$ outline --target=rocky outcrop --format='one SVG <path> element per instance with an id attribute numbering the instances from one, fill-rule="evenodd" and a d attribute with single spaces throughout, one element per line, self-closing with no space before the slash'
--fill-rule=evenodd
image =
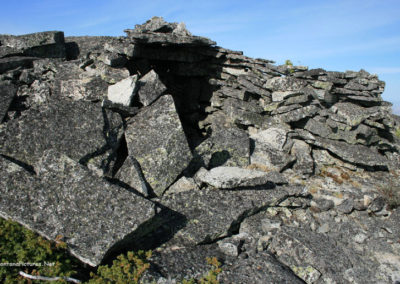
<path id="1" fill-rule="evenodd" d="M 376 282 L 391 283 L 400 279 L 399 217 L 400 191 L 400 146 L 398 117 L 391 115 L 391 104 L 380 98 L 386 84 L 364 70 L 336 72 L 291 65 L 274 65 L 273 61 L 246 57 L 240 52 L 224 49 L 209 39 L 192 35 L 183 24 L 165 22 L 162 18 L 156 17 L 127 31 L 127 37 L 64 37 L 63 32 L 47 32 L 21 36 L 0 35 L 0 158 L 1 184 L 0 215 L 17 221 L 50 239 L 62 234 L 73 255 L 93 267 L 120 251 L 131 249 L 155 249 L 146 280 L 163 281 L 201 276 L 206 270 L 205 256 L 217 256 L 223 264 L 219 280 L 223 283 L 355 283 Z"/>

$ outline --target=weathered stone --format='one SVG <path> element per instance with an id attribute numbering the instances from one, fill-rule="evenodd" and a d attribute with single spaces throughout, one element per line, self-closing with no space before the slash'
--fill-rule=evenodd
<path id="1" fill-rule="evenodd" d="M 158 74 L 153 70 L 151 70 L 138 81 L 139 86 L 138 97 L 139 95 L 139 100 L 144 106 L 148 106 L 164 93 L 167 89 L 165 85 L 163 84 L 159 78 Z"/>
<path id="2" fill-rule="evenodd" d="M 52 58 L 65 58 L 64 33 L 60 31 L 50 31 L 48 32 L 42 32 L 17 36 L 9 35 L 0 35 L 0 40 L 1 44 L 0 49 L 0 57 L 7 55 L 17 55 L 22 53 L 26 56 L 30 56 Z"/>
<path id="3" fill-rule="evenodd" d="M 33 62 L 38 59 L 34 57 L 26 57 L 18 56 L 16 57 L 12 57 L 0 58 L 0 74 L 7 72 L 7 71 L 15 69 L 19 67 L 24 68 L 30 68 L 33 66 Z"/>
<path id="4" fill-rule="evenodd" d="M 292 77 L 275 77 L 271 79 L 270 79 L 265 83 L 264 88 L 274 91 L 292 91 L 296 92 L 300 91 L 303 87 L 305 87 L 307 83 L 305 81 Z"/>
<path id="5" fill-rule="evenodd" d="M 176 233 L 175 237 L 182 238 L 187 242 L 192 244 L 207 243 L 222 237 L 231 235 L 238 228 L 240 223 L 246 216 L 250 216 L 265 208 L 279 204 L 280 202 L 290 196 L 304 196 L 303 187 L 292 188 L 286 187 L 282 187 L 276 190 L 213 190 L 207 189 L 187 191 L 173 195 L 164 195 L 160 201 L 164 205 L 173 210 L 178 212 L 187 218 L 186 226 Z"/>
<path id="6" fill-rule="evenodd" d="M 225 166 L 232 166 L 245 167 L 249 165 L 250 153 L 250 140 L 248 135 L 245 131 L 235 127 L 224 127 L 220 123 L 217 128 L 213 130 L 211 137 L 196 147 L 196 151 L 200 156 L 202 161 L 207 167 L 211 168 L 224 165 Z"/>
<path id="7" fill-rule="evenodd" d="M 316 281 L 344 283 L 344 273 L 355 265 L 358 267 L 364 263 L 360 257 L 356 254 L 352 254 L 347 250 L 336 245 L 335 241 L 323 234 L 314 233 L 303 229 L 296 228 L 284 227 L 279 233 L 275 235 L 268 249 L 270 251 L 274 253 L 279 261 L 290 267 L 295 274 L 308 283 L 312 283 Z M 311 269 L 307 269 L 308 265 Z"/>
<path id="8" fill-rule="evenodd" d="M 105 52 L 98 58 L 102 61 L 107 65 L 111 66 L 112 67 L 122 67 L 126 64 L 127 60 L 126 57 L 114 52 Z"/>
<path id="9" fill-rule="evenodd" d="M 186 29 L 184 24 L 173 23 L 171 24 L 166 22 L 160 17 L 154 17 L 142 25 L 136 25 L 134 30 L 130 29 L 124 30 L 127 35 L 127 37 L 135 42 L 142 44 L 155 44 L 174 45 L 197 46 L 208 46 L 215 45 L 216 43 L 207 38 L 196 36 L 192 36 Z"/>
<path id="10" fill-rule="evenodd" d="M 50 150 L 45 152 L 35 167 L 38 174 L 38 178 L 28 173 L 18 166 L 0 157 L 1 185 L 1 217 L 10 218 L 23 224 L 49 239 L 55 240 L 58 236 L 62 236 L 67 245 L 70 252 L 83 262 L 96 267 L 106 254 L 123 243 L 129 244 L 151 232 L 157 228 L 161 220 L 157 220 L 153 203 L 114 185 L 110 184 L 99 178 L 86 168 L 62 154 Z M 146 222 L 146 227 L 141 225 Z M 130 238 L 125 238 L 128 234 Z"/>
<path id="11" fill-rule="evenodd" d="M 373 116 L 375 111 L 372 112 L 365 108 L 359 106 L 352 103 L 336 103 L 332 108 L 333 112 L 337 114 L 341 118 L 345 119 L 346 123 L 351 126 L 356 126 L 358 125 L 366 119 L 371 116 Z"/>
<path id="12" fill-rule="evenodd" d="M 0 83 L 0 124 L 6 116 L 10 106 L 13 100 L 16 95 L 17 89 L 14 85 L 10 84 L 6 84 L 2 83 L 1 85 Z"/>
<path id="13" fill-rule="evenodd" d="M 130 106 L 134 96 L 136 95 L 137 87 L 137 81 L 138 77 L 137 75 L 133 75 L 133 76 L 127 78 L 115 84 L 108 87 L 108 92 L 107 96 L 108 100 L 112 101 L 112 102 L 121 104 L 125 106 Z"/>
<path id="14" fill-rule="evenodd" d="M 125 133 L 129 155 L 135 157 L 139 163 L 145 179 L 156 195 L 161 195 L 168 186 L 171 185 L 178 176 L 188 165 L 192 157 L 180 120 L 176 111 L 173 99 L 170 95 L 164 95 L 150 106 L 144 109 L 137 115 L 129 120 Z M 135 187 L 139 183 L 135 177 L 130 175 L 131 167 L 123 164 L 119 176 L 121 180 Z"/>
<path id="15" fill-rule="evenodd" d="M 293 157 L 291 157 L 288 153 L 291 147 L 291 143 L 288 139 L 287 135 L 288 131 L 280 128 L 270 128 L 251 136 L 251 138 L 254 142 L 254 150 L 250 158 L 251 164 L 260 164 L 272 170 L 278 171 L 282 171 L 288 164 L 294 161 Z"/>
<path id="16" fill-rule="evenodd" d="M 281 176 L 260 171 L 240 168 L 236 167 L 222 167 L 224 166 L 214 168 L 207 172 L 203 173 L 196 177 L 201 181 L 215 188 L 222 189 L 249 188 L 253 187 L 264 186 L 267 188 L 273 186 L 273 184 L 281 184 L 286 183 L 285 179 Z"/>
<path id="17" fill-rule="evenodd" d="M 316 81 L 311 85 L 314 87 L 319 89 L 323 89 L 328 91 L 331 90 L 331 89 L 333 85 L 331 82 L 324 82 L 320 81 Z"/>
<path id="18" fill-rule="evenodd" d="M 224 112 L 231 120 L 237 124 L 244 125 L 253 125 L 262 126 L 264 119 L 260 114 L 263 110 L 263 108 L 257 104 L 253 102 L 243 102 L 243 101 L 231 98 L 226 98 L 223 103 L 222 108 Z"/>
<path id="19" fill-rule="evenodd" d="M 273 102 L 282 101 L 286 99 L 290 98 L 294 96 L 296 96 L 300 93 L 293 91 L 274 91 L 272 94 L 272 100 Z"/>
<path id="20" fill-rule="evenodd" d="M 274 118 L 278 121 L 280 121 L 286 123 L 295 122 L 305 118 L 314 116 L 319 110 L 319 107 L 315 105 L 309 105 L 304 107 L 298 108 L 293 111 L 286 113 L 278 115 Z"/>
<path id="21" fill-rule="evenodd" d="M 70 98 L 74 100 L 84 100 L 93 101 L 105 98 L 107 92 L 108 84 L 99 77 L 95 77 L 89 77 L 82 79 L 78 79 L 62 80 L 60 83 L 60 94 L 61 96 Z"/>
<path id="22" fill-rule="evenodd" d="M 296 161 L 293 167 L 293 170 L 297 172 L 302 174 L 304 177 L 310 175 L 314 173 L 314 161 L 311 155 L 311 148 L 308 144 L 301 140 L 294 139 L 293 141 L 293 145 L 291 149 L 291 155 L 296 157 Z"/>
<path id="23" fill-rule="evenodd" d="M 0 153 L 25 163 L 31 165 L 42 156 L 44 151 L 52 148 L 62 153 L 67 155 L 76 161 L 105 173 L 110 171 L 113 163 L 115 151 L 118 146 L 123 133 L 123 124 L 120 116 L 102 108 L 97 104 L 82 101 L 74 102 L 56 99 L 51 101 L 47 107 L 40 111 L 33 109 L 26 111 L 24 116 L 17 120 L 12 120 L 5 125 L 5 128 L 0 130 Z"/>
<path id="24" fill-rule="evenodd" d="M 384 167 L 384 168 L 388 166 L 388 161 L 385 157 L 380 154 L 375 150 L 362 145 L 351 145 L 345 142 L 327 139 L 319 137 L 313 142 L 316 146 L 326 149 L 343 160 L 347 162 L 362 166 L 373 167 Z"/>
<path id="25" fill-rule="evenodd" d="M 193 179 L 194 178 L 188 178 L 183 176 L 173 184 L 170 186 L 166 192 L 166 194 L 168 194 L 170 195 L 182 192 L 193 190 L 199 190 L 199 189 L 196 183 Z"/>
<path id="26" fill-rule="evenodd" d="M 323 137 L 328 137 L 332 132 L 332 130 L 328 127 L 327 127 L 325 123 L 322 123 L 312 118 L 310 119 L 309 119 L 304 127 L 304 129 L 305 129 L 314 134 Z"/>
<path id="27" fill-rule="evenodd" d="M 304 283 L 290 269 L 278 261 L 274 256 L 267 252 L 262 251 L 249 258 L 241 259 L 239 258 L 231 263 L 227 263 L 223 267 L 219 278 L 222 283 L 253 283 L 257 284 L 268 283 Z"/>

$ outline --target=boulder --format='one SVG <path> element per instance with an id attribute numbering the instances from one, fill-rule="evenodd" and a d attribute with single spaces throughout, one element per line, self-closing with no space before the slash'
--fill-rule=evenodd
<path id="1" fill-rule="evenodd" d="M 18 36 L 8 35 L 0 35 L 0 40 L 1 44 L 0 49 L 0 57 L 23 54 L 23 55 L 28 56 L 51 58 L 64 58 L 66 54 L 65 51 L 64 37 L 64 33 L 60 31 L 50 31 L 46 32 L 42 32 L 22 35 Z"/>
<path id="2" fill-rule="evenodd" d="M 177 112 L 175 106 L 172 96 L 168 95 L 164 95 L 150 106 L 144 109 L 134 117 L 128 120 L 125 135 L 129 155 L 134 157 L 139 163 L 145 179 L 156 195 L 161 195 L 175 180 L 189 164 L 192 158 L 191 152 Z M 142 183 L 135 175 L 131 176 L 132 166 L 128 164 L 124 164 L 117 175 L 117 178 L 136 188 Z"/>
<path id="3" fill-rule="evenodd" d="M 268 188 L 277 184 L 281 184 L 286 183 L 285 179 L 278 173 L 271 172 L 269 173 L 264 172 L 255 170 L 245 169 L 237 167 L 226 167 L 223 166 L 214 168 L 207 172 L 203 172 L 197 176 L 200 181 L 218 189 L 235 189 L 240 188 L 263 187 Z"/>
<path id="4" fill-rule="evenodd" d="M 238 128 L 230 126 L 232 127 L 216 127 L 210 138 L 202 142 L 195 150 L 197 159 L 199 164 L 208 168 L 211 168 L 224 165 L 225 166 L 232 166 L 245 167 L 249 165 L 250 153 L 250 140 L 248 134 L 244 131 Z"/>
<path id="5" fill-rule="evenodd" d="M 108 92 L 107 96 L 108 100 L 112 101 L 112 102 L 121 104 L 124 106 L 130 106 L 134 96 L 136 95 L 137 88 L 137 84 L 138 76 L 134 75 L 120 81 L 115 84 L 108 87 Z"/>
<path id="6" fill-rule="evenodd" d="M 261 131 L 251 136 L 251 138 L 254 144 L 254 149 L 250 157 L 251 164 L 257 164 L 262 165 L 271 170 L 276 171 L 281 171 L 285 169 L 290 163 L 294 162 L 293 156 L 288 155 L 291 147 L 291 142 L 288 137 L 288 130 L 273 127 L 268 129 Z"/>
<path id="7" fill-rule="evenodd" d="M 60 152 L 67 155 L 76 161 L 97 171 L 101 174 L 106 174 L 110 172 L 115 158 L 115 151 L 118 146 L 123 133 L 123 124 L 120 115 L 101 108 L 99 103 L 96 104 L 82 101 L 68 101 L 59 99 L 55 99 L 50 102 L 48 106 L 40 110 L 36 109 L 32 109 L 25 111 L 23 116 L 19 119 L 10 121 L 0 131 L 0 153 L 13 158 L 29 165 L 33 165 L 43 154 L 46 149 L 55 149 Z"/>
<path id="8" fill-rule="evenodd" d="M 169 23 L 165 22 L 163 18 L 159 17 L 154 17 L 142 25 L 136 25 L 134 30 L 128 29 L 124 30 L 127 35 L 127 37 L 136 43 L 143 44 L 147 44 L 151 45 L 154 44 L 173 45 L 196 46 L 208 46 L 215 45 L 216 43 L 207 38 L 196 36 L 192 36 L 186 29 L 184 23 Z"/>
<path id="9" fill-rule="evenodd" d="M 158 74 L 153 70 L 151 70 L 138 81 L 139 87 L 138 95 L 139 99 L 139 103 L 140 101 L 144 106 L 148 106 L 161 96 L 167 88 L 166 87 L 161 81 L 159 78 Z"/>
<path id="10" fill-rule="evenodd" d="M 17 92 L 17 88 L 14 85 L 10 84 L 6 84 L 2 83 L 1 85 L 0 83 L 0 124 L 6 116 L 10 106 Z"/>
<path id="11" fill-rule="evenodd" d="M 144 237 L 149 233 L 157 229 L 162 221 L 156 217 L 153 203 L 126 190 L 100 179 L 85 167 L 64 155 L 52 150 L 44 151 L 40 160 L 34 165 L 39 177 L 32 175 L 22 168 L 0 157 L 1 186 L 0 215 L 4 218 L 9 218 L 23 224 L 50 240 L 61 239 L 68 245 L 68 250 L 76 257 L 84 263 L 94 266 L 99 265 L 103 258 L 123 244 L 126 246 L 133 245 L 135 241 Z"/>
<path id="12" fill-rule="evenodd" d="M 346 162 L 361 166 L 362 167 L 369 167 L 388 168 L 388 161 L 386 157 L 382 155 L 376 150 L 363 145 L 351 145 L 345 142 L 340 141 L 336 140 L 331 140 L 320 137 L 316 137 L 316 141 L 310 142 L 317 146 L 327 150 Z"/>
<path id="13" fill-rule="evenodd" d="M 17 57 L 12 57 L 0 58 L 0 74 L 2 74 L 8 71 L 18 68 L 18 67 L 23 68 L 30 68 L 33 66 L 33 62 L 38 59 L 34 57 L 30 57 L 16 56 Z"/>

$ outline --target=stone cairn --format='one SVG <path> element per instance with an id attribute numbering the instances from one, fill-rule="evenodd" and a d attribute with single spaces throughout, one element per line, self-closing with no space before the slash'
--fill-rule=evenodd
<path id="1" fill-rule="evenodd" d="M 125 32 L 127 37 L 64 37 L 63 32 L 45 32 L 18 36 L 0 35 L 0 216 L 15 220 L 51 240 L 63 236 L 70 252 L 82 262 L 96 266 L 129 249 L 153 249 L 152 266 L 145 276 L 148 281 L 164 281 L 202 275 L 207 271 L 205 256 L 216 256 L 223 262 L 220 283 L 359 283 L 374 282 L 391 283 L 400 279 L 400 215 L 389 197 L 399 191 L 400 143 L 396 133 L 400 120 L 391 113 L 391 104 L 382 100 L 385 83 L 365 71 L 333 72 L 288 64 L 275 66 L 273 61 L 246 57 L 243 53 L 222 48 L 207 38 L 192 35 L 182 23 L 168 23 L 158 16 Z"/>

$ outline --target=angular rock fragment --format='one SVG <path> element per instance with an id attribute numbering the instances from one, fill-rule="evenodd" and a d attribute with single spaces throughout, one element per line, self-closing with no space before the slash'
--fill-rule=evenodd
<path id="1" fill-rule="evenodd" d="M 204 164 L 206 167 L 211 168 L 224 165 L 225 166 L 232 166 L 245 167 L 249 165 L 250 153 L 250 140 L 248 134 L 244 131 L 235 127 L 222 127 L 222 125 L 218 125 L 217 129 L 213 130 L 211 137 L 199 145 L 196 149 L 196 151 L 202 161 L 199 161 L 200 164 Z"/>
<path id="2" fill-rule="evenodd" d="M 387 168 L 388 164 L 386 157 L 378 153 L 375 149 L 367 147 L 363 145 L 352 145 L 345 142 L 327 139 L 319 137 L 313 142 L 317 146 L 326 149 L 333 154 L 343 160 L 347 162 L 365 167 L 376 167 Z"/>
<path id="3" fill-rule="evenodd" d="M 11 121 L 6 124 L 4 128 L 0 130 L 0 153 L 25 163 L 31 165 L 39 158 L 41 157 L 46 149 L 54 149 L 89 167 L 103 174 L 109 173 L 113 165 L 115 151 L 118 146 L 123 133 L 123 125 L 122 120 L 119 114 L 101 108 L 99 103 L 96 104 L 82 101 L 71 101 L 56 99 L 50 102 L 48 106 L 42 110 L 32 109 L 26 111 L 20 119 Z"/>
<path id="4" fill-rule="evenodd" d="M 122 67 L 126 64 L 127 60 L 126 57 L 114 52 L 105 52 L 98 58 L 107 65 L 108 65 L 115 68 L 116 67 Z"/>
<path id="5" fill-rule="evenodd" d="M 48 32 L 42 32 L 17 36 L 9 35 L 0 35 L 0 40 L 1 44 L 0 49 L 0 57 L 7 55 L 15 55 L 22 54 L 26 56 L 30 56 L 52 58 L 64 58 L 65 56 L 64 33 L 60 31 L 50 31 Z"/>
<path id="6" fill-rule="evenodd" d="M 168 188 L 168 191 L 165 193 L 169 195 L 187 191 L 195 190 L 199 190 L 199 188 L 193 178 L 188 178 L 183 176 Z"/>
<path id="7" fill-rule="evenodd" d="M 161 96 L 167 88 L 166 87 L 161 81 L 159 78 L 158 74 L 153 70 L 149 72 L 140 79 L 138 83 L 139 85 L 139 92 L 138 90 L 139 101 L 145 106 L 147 106 L 154 102 L 157 98 Z"/>
<path id="8" fill-rule="evenodd" d="M 312 156 L 311 155 L 311 148 L 308 144 L 301 140 L 293 140 L 293 145 L 291 151 L 291 155 L 296 157 L 296 161 L 293 167 L 293 170 L 297 172 L 302 174 L 304 177 L 312 175 L 314 171 L 314 161 Z"/>
<path id="9" fill-rule="evenodd" d="M 251 136 L 251 138 L 254 142 L 254 149 L 250 157 L 251 164 L 257 164 L 262 165 L 271 170 L 278 171 L 284 170 L 286 166 L 294 161 L 293 157 L 289 155 L 289 152 L 291 147 L 291 143 L 288 139 L 287 135 L 288 131 L 281 128 L 269 128 Z"/>
<path id="10" fill-rule="evenodd" d="M 120 81 L 115 84 L 108 87 L 108 92 L 107 96 L 108 100 L 112 101 L 112 102 L 121 104 L 124 106 L 130 106 L 134 96 L 136 95 L 137 87 L 137 82 L 138 78 L 137 74 L 127 78 Z"/>
<path id="11" fill-rule="evenodd" d="M 33 66 L 33 62 L 38 59 L 34 57 L 29 57 L 15 56 L 17 57 L 12 57 L 0 58 L 0 74 L 7 72 L 7 71 L 15 69 L 19 67 L 24 68 L 30 68 Z"/>
<path id="12" fill-rule="evenodd" d="M 0 83 L 0 124 L 6 116 L 8 110 L 17 92 L 17 88 L 13 85 L 9 84 Z"/>
<path id="13" fill-rule="evenodd" d="M 191 152 L 178 115 L 176 111 L 174 102 L 172 96 L 168 95 L 163 95 L 157 101 L 129 120 L 125 133 L 129 155 L 135 157 L 140 166 L 147 183 L 151 186 L 155 194 L 161 195 L 169 185 L 171 185 L 174 181 L 188 165 L 192 158 Z M 117 176 L 122 181 L 131 185 L 136 188 L 142 183 L 135 175 L 131 176 L 132 166 L 124 164 Z"/>
<path id="14" fill-rule="evenodd" d="M 39 177 L 32 176 L 20 167 L 0 157 L 0 172 L 3 177 L 0 181 L 1 200 L 0 198 L 0 215 L 5 218 L 10 218 L 24 225 L 51 240 L 55 240 L 59 236 L 66 242 L 69 251 L 81 261 L 92 266 L 97 266 L 105 256 L 120 245 L 129 245 L 157 228 L 160 224 L 156 216 L 153 203 L 126 190 L 106 182 L 81 165 L 66 156 L 50 150 L 45 152 L 40 160 L 35 166 Z"/>
<path id="15" fill-rule="evenodd" d="M 209 185 L 215 188 L 222 189 L 248 188 L 262 186 L 266 188 L 270 188 L 274 184 L 281 184 L 286 183 L 285 178 L 278 173 L 269 172 L 271 173 L 254 170 L 245 169 L 237 167 L 222 167 L 224 166 L 211 169 L 210 171 L 201 173 L 197 177 L 200 181 Z"/>
<path id="16" fill-rule="evenodd" d="M 186 29 L 184 24 L 173 23 L 169 23 L 165 22 L 163 18 L 159 17 L 154 17 L 142 25 L 136 25 L 134 29 L 126 29 L 127 37 L 136 42 L 142 44 L 153 44 L 174 45 L 197 46 L 208 46 L 215 45 L 216 43 L 207 38 L 196 36 L 192 36 Z"/>

